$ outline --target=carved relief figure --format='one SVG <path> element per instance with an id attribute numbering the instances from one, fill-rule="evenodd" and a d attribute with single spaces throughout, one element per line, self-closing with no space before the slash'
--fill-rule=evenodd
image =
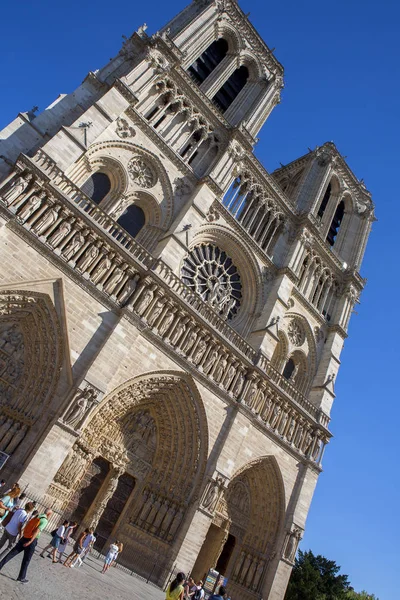
<path id="1" fill-rule="evenodd" d="M 79 260 L 77 264 L 77 268 L 84 274 L 92 264 L 99 254 L 101 245 L 102 243 L 98 242 L 92 245 L 84 252 L 82 256 Z"/>
<path id="2" fill-rule="evenodd" d="M 72 225 L 75 220 L 76 219 L 72 218 L 61 223 L 57 230 L 52 234 L 48 241 L 53 247 L 57 247 L 60 243 L 70 232 L 72 228 Z"/>
<path id="3" fill-rule="evenodd" d="M 103 257 L 97 265 L 91 275 L 91 280 L 92 278 L 93 283 L 98 284 L 102 279 L 106 273 L 110 270 L 112 262 L 111 263 L 113 255 L 104 255 Z"/>
<path id="4" fill-rule="evenodd" d="M 84 235 L 87 230 L 80 232 L 82 231 L 77 231 L 70 242 L 63 251 L 62 253 L 67 260 L 70 260 L 81 248 L 85 244 L 85 239 Z"/>
<path id="5" fill-rule="evenodd" d="M 127 281 L 122 290 L 118 298 L 119 301 L 122 307 L 126 305 L 131 303 L 130 302 L 134 297 L 134 293 L 136 290 L 140 277 L 139 273 L 136 273 Z"/>
<path id="6" fill-rule="evenodd" d="M 5 193 L 1 195 L 2 199 L 8 207 L 14 200 L 18 199 L 28 186 L 30 181 L 32 180 L 32 175 L 28 173 L 25 177 L 21 176 L 12 181 L 12 182 Z"/>
<path id="7" fill-rule="evenodd" d="M 78 428 L 92 407 L 96 399 L 97 395 L 94 389 L 88 387 L 84 390 L 78 392 L 74 399 L 73 403 L 63 419 L 65 423 L 74 428 Z"/>
<path id="8" fill-rule="evenodd" d="M 55 206 L 44 212 L 42 216 L 33 227 L 33 231 L 39 236 L 45 233 L 47 229 L 49 229 L 56 221 L 58 217 L 58 213 L 62 208 L 59 206 Z"/>
<path id="9" fill-rule="evenodd" d="M 38 209 L 42 202 L 42 198 L 36 195 L 32 195 L 28 200 L 22 209 L 18 214 L 19 220 L 23 223 L 28 220 L 33 213 Z"/>

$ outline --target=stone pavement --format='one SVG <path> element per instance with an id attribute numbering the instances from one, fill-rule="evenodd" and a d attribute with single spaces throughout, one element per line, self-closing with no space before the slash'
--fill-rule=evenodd
<path id="1" fill-rule="evenodd" d="M 41 559 L 38 552 L 48 543 L 50 536 L 42 534 L 28 571 L 29 584 L 22 584 L 14 580 L 18 574 L 22 558 L 21 554 L 8 563 L 0 573 L 0 598 L 10 600 L 55 600 L 59 598 L 65 600 L 165 600 L 165 594 L 159 589 L 139 578 L 128 574 L 120 569 L 112 568 L 105 575 L 101 575 L 102 561 L 88 556 L 81 568 L 64 568 L 61 564 L 52 564 L 50 559 Z"/>

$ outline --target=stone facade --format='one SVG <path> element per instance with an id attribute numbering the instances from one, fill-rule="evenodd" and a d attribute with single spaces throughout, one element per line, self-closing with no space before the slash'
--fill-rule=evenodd
<path id="1" fill-rule="evenodd" d="M 252 153 L 257 134 L 279 99 L 284 70 L 233 0 L 196 0 L 153 37 L 141 26 L 106 67 L 88 76 L 73 94 L 62 96 L 41 115 L 22 114 L 1 133 L 0 188 L 0 449 L 10 456 L 1 475 L 20 479 L 57 508 L 98 529 L 103 544 L 117 537 L 125 543 L 125 561 L 144 574 L 148 564 L 157 563 L 151 579 L 161 584 L 174 564 L 200 578 L 212 566 L 228 577 L 231 594 L 240 599 L 283 598 L 330 434 L 328 427 L 336 377 L 349 320 L 365 283 L 358 273 L 375 212 L 365 184 L 358 181 L 332 143 L 328 143 L 269 175 Z"/>

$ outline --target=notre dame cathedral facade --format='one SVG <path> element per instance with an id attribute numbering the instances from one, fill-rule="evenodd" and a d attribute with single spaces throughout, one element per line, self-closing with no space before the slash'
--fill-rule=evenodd
<path id="1" fill-rule="evenodd" d="M 335 382 L 350 316 L 365 283 L 358 273 L 375 213 L 370 194 L 349 168 L 333 143 L 327 143 L 270 174 L 252 154 L 257 134 L 279 100 L 284 70 L 234 0 L 195 0 L 155 35 L 149 36 L 144 25 L 125 41 L 119 53 L 101 70 L 89 73 L 77 91 L 61 96 L 41 114 L 22 113 L 0 133 L 0 448 L 8 457 L 1 476 L 19 478 L 50 504 L 98 530 L 101 547 L 115 537 L 125 542 L 123 560 L 142 574 L 154 563 L 151 579 L 161 585 L 174 565 L 201 578 L 212 566 L 228 578 L 228 588 L 234 598 L 282 600 L 330 436 L 329 425 Z"/>

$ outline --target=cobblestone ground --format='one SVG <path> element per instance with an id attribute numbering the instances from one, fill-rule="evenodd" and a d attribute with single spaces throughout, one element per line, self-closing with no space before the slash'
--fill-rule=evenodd
<path id="1" fill-rule="evenodd" d="M 64 568 L 61 564 L 52 564 L 50 559 L 41 559 L 38 554 L 49 540 L 49 536 L 42 534 L 38 544 L 37 549 L 28 569 L 29 584 L 21 584 L 15 580 L 19 572 L 22 556 L 21 554 L 8 563 L 0 573 L 0 598 L 10 600 L 28 599 L 33 600 L 81 600 L 165 600 L 165 594 L 157 588 L 136 577 L 132 576 L 117 568 L 112 568 L 105 575 L 101 575 L 102 562 L 91 557 L 87 558 L 81 568 Z"/>

